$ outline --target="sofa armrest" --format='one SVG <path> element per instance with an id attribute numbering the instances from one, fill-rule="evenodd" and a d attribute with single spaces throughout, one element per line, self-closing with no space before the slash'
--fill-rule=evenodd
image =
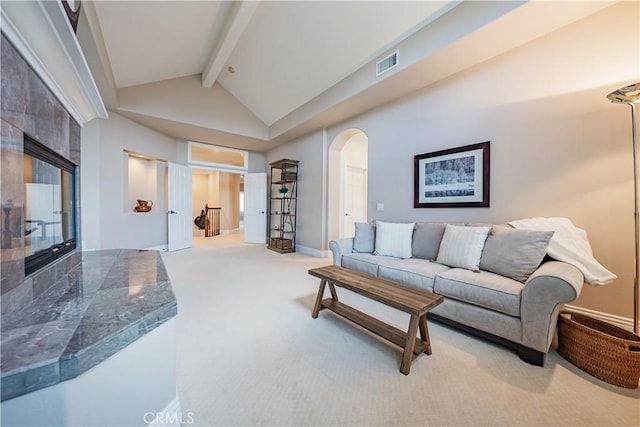
<path id="1" fill-rule="evenodd" d="M 335 240 L 331 240 L 329 246 L 333 254 L 333 259 L 334 265 L 338 266 L 342 266 L 342 255 L 346 253 L 353 253 L 353 244 L 354 238 L 352 237 L 350 238 L 343 238 Z"/>
<path id="2" fill-rule="evenodd" d="M 543 264 L 529 277 L 523 289 L 521 299 L 522 344 L 526 346 L 546 353 L 555 334 L 558 313 L 563 303 L 574 301 L 580 294 L 584 281 L 583 274 L 575 267 L 567 263 L 556 261 L 550 261 Z"/>

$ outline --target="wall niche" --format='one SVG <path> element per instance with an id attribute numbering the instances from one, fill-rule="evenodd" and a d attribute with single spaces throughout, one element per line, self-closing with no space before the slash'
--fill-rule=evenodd
<path id="1" fill-rule="evenodd" d="M 167 165 L 166 161 L 143 154 L 125 150 L 124 155 L 127 167 L 125 169 L 127 175 L 126 179 L 127 187 L 125 190 L 124 211 L 129 213 L 140 214 L 164 214 L 166 210 L 166 197 L 167 191 L 166 187 Z"/>

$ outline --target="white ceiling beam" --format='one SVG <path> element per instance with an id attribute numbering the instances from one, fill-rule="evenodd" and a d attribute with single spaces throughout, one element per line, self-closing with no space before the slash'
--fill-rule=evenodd
<path id="1" fill-rule="evenodd" d="M 209 60 L 202 73 L 202 85 L 211 89 L 240 38 L 247 27 L 253 15 L 259 4 L 259 1 L 241 1 L 231 10 L 229 19 L 220 37 L 220 39 L 213 51 Z"/>

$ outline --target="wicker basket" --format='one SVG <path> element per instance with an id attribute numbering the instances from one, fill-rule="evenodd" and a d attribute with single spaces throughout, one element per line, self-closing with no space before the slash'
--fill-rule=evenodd
<path id="1" fill-rule="evenodd" d="M 563 311 L 558 318 L 558 353 L 570 362 L 595 377 L 612 384 L 627 388 L 638 388 L 640 376 L 640 336 L 626 330 L 596 319 L 580 314 Z"/>

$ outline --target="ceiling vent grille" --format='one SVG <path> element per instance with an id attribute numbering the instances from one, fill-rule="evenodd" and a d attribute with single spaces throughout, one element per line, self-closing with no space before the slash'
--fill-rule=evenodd
<path id="1" fill-rule="evenodd" d="M 377 77 L 386 72 L 398 66 L 399 60 L 399 51 L 396 51 L 376 63 L 376 77 Z"/>

